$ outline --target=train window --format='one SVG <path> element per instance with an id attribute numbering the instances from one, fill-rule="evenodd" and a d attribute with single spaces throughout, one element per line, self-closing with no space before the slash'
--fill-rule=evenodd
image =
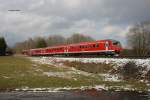
<path id="1" fill-rule="evenodd" d="M 113 45 L 120 46 L 121 46 L 120 42 L 115 40 L 111 41 L 113 42 Z"/>
<path id="2" fill-rule="evenodd" d="M 118 42 L 114 42 L 113 45 L 118 45 Z"/>
<path id="3" fill-rule="evenodd" d="M 94 49 L 95 48 L 95 44 L 93 44 Z"/>
<path id="4" fill-rule="evenodd" d="M 99 44 L 97 44 L 94 46 L 98 48 L 99 46 Z"/>
<path id="5" fill-rule="evenodd" d="M 84 47 L 87 48 L 86 44 Z"/>
<path id="6" fill-rule="evenodd" d="M 113 42 L 113 45 L 118 46 L 120 46 L 121 48 L 121 46 L 120 42 Z"/>
<path id="7" fill-rule="evenodd" d="M 109 47 L 109 43 L 107 41 L 105 44 L 105 48 L 108 48 Z"/>

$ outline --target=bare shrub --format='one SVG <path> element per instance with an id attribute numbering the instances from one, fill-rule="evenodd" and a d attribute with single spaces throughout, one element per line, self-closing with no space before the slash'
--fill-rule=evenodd
<path id="1" fill-rule="evenodd" d="M 132 79 L 141 79 L 142 71 L 141 73 L 142 67 L 136 65 L 135 62 L 131 62 L 131 61 L 127 63 L 120 69 L 120 74 L 122 75 L 125 80 Z"/>

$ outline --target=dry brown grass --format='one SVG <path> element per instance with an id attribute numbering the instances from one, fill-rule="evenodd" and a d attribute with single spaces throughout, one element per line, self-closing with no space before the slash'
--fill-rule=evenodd
<path id="1" fill-rule="evenodd" d="M 145 77 L 150 83 L 150 69 L 147 74 L 146 73 Z"/>
<path id="2" fill-rule="evenodd" d="M 73 62 L 66 61 L 62 63 L 67 66 L 76 68 L 76 69 L 88 72 L 93 73 L 106 73 L 110 72 L 113 68 L 113 65 L 104 63 L 88 63 L 78 62 L 74 61 L 74 62 Z"/>

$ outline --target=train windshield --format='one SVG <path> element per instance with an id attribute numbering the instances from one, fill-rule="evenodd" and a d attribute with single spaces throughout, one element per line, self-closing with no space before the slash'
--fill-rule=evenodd
<path id="1" fill-rule="evenodd" d="M 121 46 L 121 43 L 119 41 L 113 40 L 113 45 L 118 46 L 122 47 Z"/>

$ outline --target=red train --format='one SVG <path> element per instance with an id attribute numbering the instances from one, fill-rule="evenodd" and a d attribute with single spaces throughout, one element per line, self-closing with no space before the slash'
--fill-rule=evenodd
<path id="1" fill-rule="evenodd" d="M 26 54 L 32 56 L 39 56 L 56 55 L 65 55 L 69 56 L 82 55 L 94 55 L 92 54 L 98 55 L 102 54 L 107 55 L 112 55 L 112 56 L 120 53 L 122 49 L 122 47 L 119 41 L 113 40 L 100 40 L 96 41 L 88 42 L 83 42 L 74 44 L 62 45 L 49 47 L 43 48 L 31 49 L 29 50 L 25 50 L 21 53 Z"/>

